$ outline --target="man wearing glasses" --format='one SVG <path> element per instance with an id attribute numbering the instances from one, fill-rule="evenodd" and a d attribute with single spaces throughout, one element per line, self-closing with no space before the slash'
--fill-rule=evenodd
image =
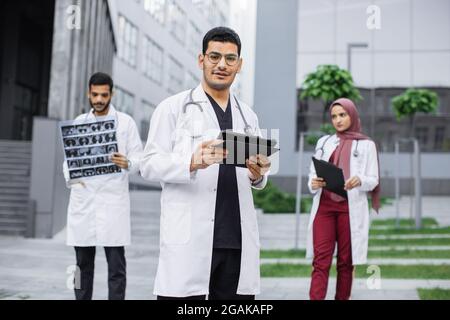
<path id="1" fill-rule="evenodd" d="M 242 66 L 240 37 L 230 28 L 219 27 L 211 30 L 205 36 L 203 42 L 203 52 L 199 55 L 198 64 L 203 73 L 202 82 L 197 88 L 180 93 L 165 100 L 157 108 L 152 117 L 147 144 L 140 167 L 142 176 L 149 180 L 160 182 L 163 189 L 161 203 L 161 231 L 160 254 L 154 292 L 160 300 L 185 299 L 202 300 L 209 296 L 209 300 L 253 300 L 260 289 L 259 258 L 259 236 L 255 209 L 253 203 L 252 188 L 261 189 L 265 187 L 270 163 L 269 159 L 260 155 L 248 159 L 244 168 L 223 164 L 228 152 L 220 147 L 215 147 L 221 142 L 216 140 L 222 130 L 232 130 L 240 134 L 251 127 L 253 135 L 260 135 L 257 116 L 250 107 L 241 102 L 229 91 Z"/>

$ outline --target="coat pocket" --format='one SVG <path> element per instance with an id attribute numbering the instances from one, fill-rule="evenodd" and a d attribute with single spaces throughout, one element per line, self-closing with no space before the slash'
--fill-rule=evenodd
<path id="1" fill-rule="evenodd" d="M 182 245 L 188 243 L 191 237 L 191 209 L 189 204 L 181 203 L 162 203 L 161 226 L 161 239 L 162 243 L 170 245 Z"/>
<path id="2" fill-rule="evenodd" d="M 86 189 L 86 187 L 85 187 L 80 184 L 74 184 L 71 188 L 70 195 L 69 208 L 68 212 L 72 215 L 78 215 L 85 214 L 87 210 L 86 211 L 86 206 L 89 201 L 90 194 L 89 193 Z"/>

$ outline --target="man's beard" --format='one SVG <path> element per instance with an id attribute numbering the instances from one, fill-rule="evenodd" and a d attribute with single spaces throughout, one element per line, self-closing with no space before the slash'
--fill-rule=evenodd
<path id="1" fill-rule="evenodd" d="M 232 86 L 234 79 L 234 77 L 230 83 L 214 83 L 214 82 L 209 80 L 206 76 L 206 74 L 204 74 L 204 79 L 208 86 L 213 89 L 219 91 L 227 90 Z"/>
<path id="2" fill-rule="evenodd" d="M 91 106 L 92 110 L 93 108 L 96 113 L 102 113 L 109 108 L 111 101 L 110 99 L 106 104 L 96 104 L 94 105 L 90 99 L 89 102 Z M 100 110 L 96 109 L 94 106 L 100 107 L 98 106 L 105 106 Z"/>

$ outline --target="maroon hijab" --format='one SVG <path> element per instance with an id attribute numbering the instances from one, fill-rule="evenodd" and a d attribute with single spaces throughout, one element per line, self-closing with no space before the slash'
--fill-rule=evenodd
<path id="1" fill-rule="evenodd" d="M 350 163 L 352 146 L 353 140 L 370 140 L 370 138 L 361 132 L 361 123 L 358 111 L 353 101 L 345 98 L 342 98 L 334 101 L 330 108 L 330 114 L 334 106 L 338 105 L 342 106 L 349 115 L 351 119 L 351 127 L 344 132 L 338 133 L 336 134 L 340 139 L 340 143 L 336 151 L 333 163 L 343 170 L 345 180 L 350 179 Z M 372 206 L 375 211 L 378 212 L 380 205 L 380 184 L 371 192 L 370 192 L 372 200 Z M 333 201 L 341 201 L 344 199 L 338 195 L 332 194 Z M 380 168 L 379 164 L 378 153 L 377 151 L 378 168 Z"/>

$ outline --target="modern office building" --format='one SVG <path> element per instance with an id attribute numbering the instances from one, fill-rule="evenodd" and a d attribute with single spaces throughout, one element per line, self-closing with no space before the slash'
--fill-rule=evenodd
<path id="1" fill-rule="evenodd" d="M 351 69 L 355 84 L 359 88 L 364 100 L 358 103 L 365 132 L 374 137 L 382 153 L 382 175 L 384 181 L 391 182 L 396 172 L 392 154 L 395 141 L 409 136 L 409 126 L 407 118 L 398 123 L 392 110 L 391 99 L 409 88 L 426 88 L 438 93 L 440 100 L 439 109 L 436 115 L 417 114 L 414 136 L 419 140 L 423 154 L 422 170 L 425 194 L 445 194 L 449 192 L 450 170 L 439 170 L 449 161 L 450 138 L 450 3 L 445 0 L 426 1 L 420 0 L 375 1 L 367 0 L 288 0 L 284 1 L 260 0 L 258 4 L 257 25 L 255 107 L 263 127 L 270 129 L 280 129 L 280 144 L 282 150 L 279 169 L 273 180 L 286 190 L 294 191 L 298 169 L 298 132 L 317 131 L 322 121 L 322 102 L 312 101 L 299 101 L 299 93 L 306 75 L 316 70 L 318 65 L 333 64 L 345 69 Z M 311 153 L 306 153 L 303 162 L 303 177 L 307 173 Z M 409 183 L 409 168 L 402 171 L 405 188 Z M 385 191 L 392 196 L 393 183 L 385 183 Z M 409 167 L 410 159 L 406 157 L 404 167 Z"/>
<path id="2" fill-rule="evenodd" d="M 108 0 L 5 0 L 0 2 L 0 234 L 15 234 L 44 237 L 52 236 L 64 227 L 67 198 L 68 194 L 62 174 L 63 155 L 57 128 L 58 120 L 72 119 L 83 111 L 88 110 L 87 91 L 87 83 L 91 74 L 98 70 L 112 73 L 116 44 Z"/>
<path id="3" fill-rule="evenodd" d="M 143 140 L 147 138 L 150 118 L 156 106 L 167 97 L 181 91 L 196 87 L 200 83 L 201 73 L 197 64 L 197 57 L 201 52 L 203 35 L 211 28 L 217 26 L 227 26 L 229 22 L 230 5 L 228 0 L 137 0 L 133 1 L 113 0 L 111 3 L 113 20 L 118 36 L 118 53 L 114 60 L 114 79 L 116 83 L 116 91 L 114 102 L 119 109 L 133 116 L 137 123 Z"/>
<path id="4" fill-rule="evenodd" d="M 32 117 L 39 116 L 66 119 L 70 119 L 80 112 L 87 103 L 86 92 L 86 83 L 91 73 L 96 70 L 112 71 L 113 58 L 116 48 L 108 2 L 104 0 L 85 1 L 61 0 L 42 0 L 38 2 L 30 0 L 0 1 L 0 139 L 9 140 L 32 140 Z"/>

